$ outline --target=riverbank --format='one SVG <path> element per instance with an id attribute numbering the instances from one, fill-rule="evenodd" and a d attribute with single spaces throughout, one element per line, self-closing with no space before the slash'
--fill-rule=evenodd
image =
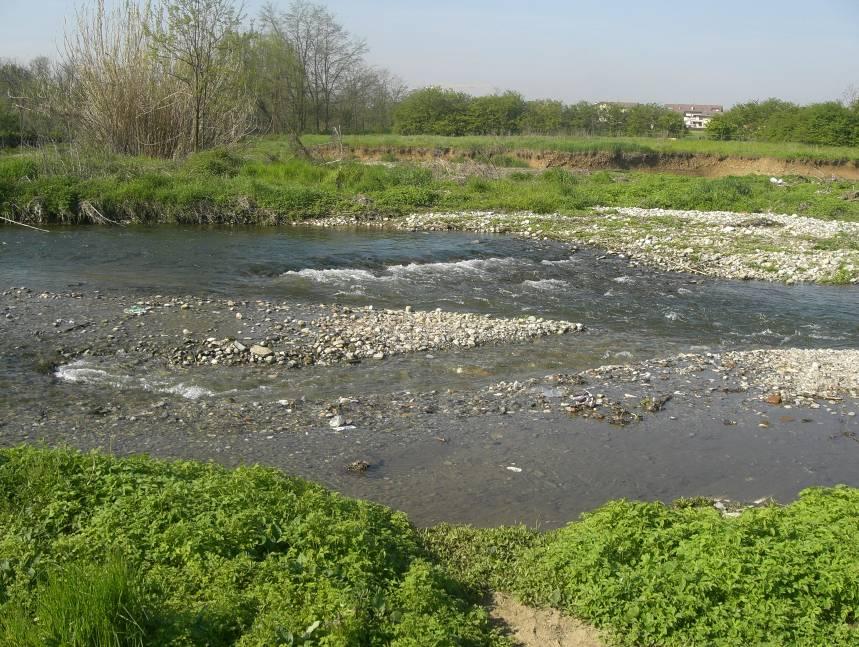
<path id="1" fill-rule="evenodd" d="M 557 167 L 540 173 L 527 172 L 495 173 L 490 166 L 470 168 L 404 163 L 365 164 L 348 160 L 324 164 L 295 159 L 285 142 L 262 141 L 231 150 L 208 151 L 179 162 L 123 157 L 89 156 L 78 151 L 24 153 L 0 157 L 0 212 L 4 217 L 30 224 L 109 224 L 113 222 L 273 225 L 330 215 L 398 216 L 421 210 L 452 211 L 487 210 L 572 215 L 599 206 L 794 214 L 828 220 L 859 221 L 859 205 L 852 182 L 819 177 L 790 177 L 773 182 L 769 177 L 751 176 L 710 179 L 667 174 L 604 171 L 575 173 Z"/>
<path id="2" fill-rule="evenodd" d="M 654 143 L 641 139 L 582 139 L 510 137 L 468 137 L 464 138 L 385 136 L 353 136 L 345 138 L 345 144 L 332 143 L 321 137 L 307 139 L 318 142 L 317 149 L 327 159 L 356 159 L 367 162 L 404 162 L 430 164 L 467 164 L 506 169 L 524 168 L 538 170 L 561 168 L 580 173 L 618 170 L 712 178 L 751 175 L 778 176 L 805 176 L 856 181 L 859 177 L 859 159 L 852 148 L 836 148 L 702 140 L 658 140 Z"/>
<path id="3" fill-rule="evenodd" d="M 769 505 L 726 516 L 706 500 L 680 501 L 672 505 L 615 501 L 556 532 L 540 533 L 520 527 L 486 529 L 442 525 L 419 533 L 404 516 L 384 507 L 339 496 L 320 487 L 258 467 L 230 470 L 194 462 L 163 462 L 145 458 L 121 459 L 61 450 L 20 448 L 0 451 L 0 520 L 4 594 L 0 607 L 0 637 L 9 644 L 24 645 L 103 638 L 143 644 L 182 641 L 258 645 L 295 642 L 422 644 L 512 645 L 509 626 L 493 627 L 479 599 L 492 590 L 509 593 L 525 603 L 556 608 L 599 627 L 606 638 L 619 644 L 750 644 L 761 640 L 849 645 L 856 640 L 855 615 L 859 596 L 852 567 L 858 559 L 855 520 L 859 512 L 859 491 L 847 488 L 811 489 L 787 507 Z M 555 621 L 598 645 L 599 635 L 576 622 Z"/>
<path id="4" fill-rule="evenodd" d="M 856 283 L 859 279 L 859 251 L 856 244 L 859 219 L 859 198 L 849 182 L 796 177 L 774 182 L 765 177 L 698 178 L 618 172 L 573 173 L 557 168 L 540 173 L 493 173 L 407 164 L 365 164 L 347 161 L 324 165 L 289 158 L 287 150 L 273 151 L 271 142 L 259 142 L 234 151 L 210 151 L 179 162 L 115 158 L 78 160 L 77 172 L 69 173 L 61 155 L 33 153 L 0 157 L 0 214 L 11 221 L 38 227 L 48 224 L 98 224 L 106 226 L 159 223 L 280 225 L 301 222 L 324 224 L 379 224 L 405 230 L 442 228 L 475 231 L 513 232 L 533 238 L 548 238 L 615 251 L 658 268 L 722 277 L 786 282 Z"/>

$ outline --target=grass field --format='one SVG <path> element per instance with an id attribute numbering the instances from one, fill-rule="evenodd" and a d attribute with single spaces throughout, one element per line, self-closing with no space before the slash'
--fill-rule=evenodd
<path id="1" fill-rule="evenodd" d="M 554 151 L 570 153 L 618 152 L 623 153 L 686 153 L 734 157 L 747 159 L 766 158 L 795 161 L 824 161 L 859 165 L 859 149 L 852 147 L 840 147 L 818 146 L 795 143 L 776 143 L 745 141 L 719 141 L 691 136 L 677 139 L 640 137 L 576 137 L 517 136 L 501 137 L 479 136 L 454 137 L 382 135 L 344 136 L 343 143 L 354 146 L 389 148 L 412 147 L 435 149 L 459 149 L 477 152 L 508 152 L 520 150 L 539 151 Z M 304 141 L 311 145 L 327 144 L 332 140 L 329 136 L 305 136 Z"/>
<path id="2" fill-rule="evenodd" d="M 270 469 L 256 467 L 231 470 L 195 462 L 165 462 L 142 458 L 116 459 L 101 455 L 21 447 L 0 451 L 0 644 L 18 646 L 113 647 L 137 645 L 237 645 L 246 647 L 292 645 L 498 646 L 508 644 L 489 624 L 479 600 L 489 589 L 510 592 L 523 601 L 560 608 L 602 628 L 620 645 L 856 645 L 859 635 L 859 491 L 843 487 L 808 490 L 793 504 L 748 510 L 736 518 L 724 517 L 706 500 L 681 501 L 671 505 L 615 501 L 557 531 L 542 534 L 522 527 L 486 529 L 444 525 L 418 532 L 402 514 L 371 503 L 349 499 Z"/>
<path id="3" fill-rule="evenodd" d="M 415 211 L 481 209 L 574 214 L 596 205 L 760 212 L 792 213 L 825 219 L 859 221 L 859 201 L 843 199 L 854 188 L 851 182 L 789 177 L 786 187 L 772 184 L 766 177 L 749 176 L 712 179 L 661 174 L 605 171 L 576 175 L 555 168 L 540 174 L 514 171 L 497 178 L 440 174 L 414 164 L 367 165 L 356 162 L 316 164 L 294 158 L 285 140 L 262 140 L 231 150 L 208 151 L 179 162 L 125 157 L 82 155 L 75 151 L 25 153 L 0 157 L 0 214 L 23 222 L 64 223 L 102 222 L 102 217 L 145 223 L 167 222 L 269 225 L 333 214 L 369 214 L 396 216 Z"/>

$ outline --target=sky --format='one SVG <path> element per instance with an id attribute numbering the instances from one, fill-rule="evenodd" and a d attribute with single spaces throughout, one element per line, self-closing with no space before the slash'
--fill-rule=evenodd
<path id="1" fill-rule="evenodd" d="M 368 41 L 368 62 L 391 70 L 413 88 L 437 84 L 477 94 L 513 89 L 530 98 L 557 98 L 568 102 L 609 100 L 669 103 L 712 103 L 728 105 L 773 96 L 801 103 L 840 99 L 850 85 L 859 86 L 859 0 L 545 0 L 322 0 L 350 32 Z M 40 54 L 56 57 L 66 20 L 82 0 L 0 0 L 0 57 L 25 61 Z M 247 0 L 244 9 L 250 17 L 257 13 L 264 0 Z M 274 0 L 275 5 L 287 6 L 289 0 Z"/>

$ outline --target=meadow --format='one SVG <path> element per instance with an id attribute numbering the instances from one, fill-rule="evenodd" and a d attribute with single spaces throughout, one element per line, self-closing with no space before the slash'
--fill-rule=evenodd
<path id="1" fill-rule="evenodd" d="M 723 141 L 692 135 L 676 138 L 606 136 L 579 137 L 557 136 L 468 136 L 452 137 L 421 135 L 410 136 L 389 134 L 368 135 L 346 135 L 342 140 L 344 144 L 355 147 L 382 148 L 399 148 L 456 149 L 479 153 L 501 153 L 522 150 L 573 153 L 666 153 L 723 156 L 744 159 L 769 158 L 792 161 L 819 161 L 859 165 L 859 151 L 856 147 L 824 146 L 789 142 Z M 308 135 L 303 138 L 308 145 L 330 144 L 331 137 L 323 135 Z"/>

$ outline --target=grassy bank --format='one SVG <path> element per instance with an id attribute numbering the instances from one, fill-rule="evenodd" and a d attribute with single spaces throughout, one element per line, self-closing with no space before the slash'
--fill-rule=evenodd
<path id="1" fill-rule="evenodd" d="M 344 144 L 357 147 L 380 148 L 394 148 L 407 147 L 444 150 L 449 149 L 480 153 L 499 153 L 523 150 L 544 152 L 581 153 L 638 153 L 647 154 L 662 153 L 695 154 L 734 157 L 742 159 L 770 158 L 789 161 L 815 161 L 859 165 L 859 149 L 852 147 L 819 146 L 788 142 L 720 141 L 694 137 L 677 138 L 625 137 L 570 137 L 524 136 L 495 137 L 485 136 L 446 137 L 436 136 L 369 135 L 357 135 L 343 137 Z M 322 135 L 305 137 L 310 145 L 328 144 L 332 138 Z"/>
<path id="2" fill-rule="evenodd" d="M 418 533 L 403 515 L 374 504 L 348 499 L 265 468 L 226 469 L 192 462 L 167 463 L 143 458 L 117 459 L 62 450 L 22 448 L 0 452 L 0 643 L 14 645 L 383 645 L 502 645 L 476 600 L 489 589 L 510 591 L 525 601 L 562 608 L 605 628 L 619 643 L 665 645 L 807 644 L 850 645 L 859 641 L 859 491 L 847 488 L 811 489 L 790 506 L 750 510 L 728 519 L 701 500 L 668 507 L 660 504 L 613 502 L 558 531 L 543 534 L 522 528 L 477 529 L 444 525 Z"/>
<path id="3" fill-rule="evenodd" d="M 357 163 L 315 164 L 293 158 L 284 140 L 264 140 L 233 151 L 210 151 L 178 163 L 139 158 L 83 156 L 71 153 L 33 153 L 0 156 L 0 214 L 23 222 L 46 223 L 100 222 L 104 218 L 146 223 L 163 222 L 249 224 L 273 224 L 333 214 L 376 214 L 394 216 L 421 210 L 465 210 L 472 209 L 574 214 L 596 205 L 791 213 L 819 218 L 859 221 L 859 200 L 844 199 L 853 184 L 792 178 L 785 187 L 771 184 L 766 177 L 748 176 L 716 179 L 608 171 L 576 176 L 556 168 L 541 174 L 514 172 L 498 178 L 439 173 L 411 164 L 365 165 Z"/>

